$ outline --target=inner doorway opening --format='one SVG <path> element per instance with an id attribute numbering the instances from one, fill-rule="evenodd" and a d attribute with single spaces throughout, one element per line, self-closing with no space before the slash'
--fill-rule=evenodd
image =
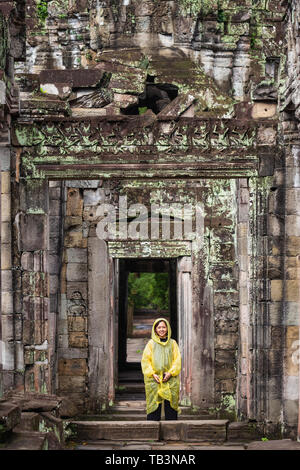
<path id="1" fill-rule="evenodd" d="M 170 322 L 173 338 L 177 340 L 177 300 L 176 277 L 176 259 L 119 259 L 119 284 L 118 359 L 118 389 L 127 393 L 126 399 L 140 399 L 144 393 L 143 378 L 141 370 L 141 361 L 143 349 L 150 338 L 154 320 L 161 317 L 167 318 Z"/>

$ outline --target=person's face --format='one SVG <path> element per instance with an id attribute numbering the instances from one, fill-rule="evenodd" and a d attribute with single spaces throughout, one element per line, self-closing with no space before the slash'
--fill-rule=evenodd
<path id="1" fill-rule="evenodd" d="M 166 337 L 168 329 L 167 328 L 167 324 L 166 326 L 165 322 L 161 321 L 156 325 L 155 330 L 157 334 L 160 338 L 162 338 Z"/>

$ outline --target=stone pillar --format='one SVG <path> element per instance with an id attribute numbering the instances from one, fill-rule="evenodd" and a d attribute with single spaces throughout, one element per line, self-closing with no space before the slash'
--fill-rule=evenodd
<path id="1" fill-rule="evenodd" d="M 247 179 L 239 179 L 237 182 L 238 206 L 237 223 L 237 244 L 239 272 L 239 304 L 240 312 L 239 329 L 240 333 L 239 354 L 239 365 L 237 389 L 237 408 L 239 416 L 250 416 L 250 404 L 252 399 L 250 391 L 250 352 L 251 340 L 249 282 L 249 192 Z"/>
<path id="2" fill-rule="evenodd" d="M 110 350 L 110 345 L 111 332 L 114 325 L 111 321 L 110 300 L 110 286 L 109 281 L 110 275 L 109 260 L 106 242 L 95 237 L 89 237 L 88 242 L 88 299 L 89 313 L 88 328 L 89 358 L 88 362 L 89 374 L 89 383 L 88 387 L 90 396 L 90 406 L 94 412 L 102 410 L 113 397 L 109 397 L 110 386 L 114 378 L 111 375 L 111 361 L 113 361 L 113 351 Z"/>
<path id="3" fill-rule="evenodd" d="M 192 363 L 192 404 L 200 407 L 206 409 L 214 405 L 214 318 L 213 313 L 214 309 L 213 302 L 213 286 L 207 283 L 205 286 L 204 261 L 204 257 L 202 252 L 201 256 L 193 250 L 192 265 L 193 263 L 192 276 L 192 290 L 193 294 L 192 303 L 192 320 L 191 333 L 192 355 L 191 359 Z"/>
<path id="4" fill-rule="evenodd" d="M 87 289 L 88 274 L 87 267 L 87 232 L 84 228 L 85 224 L 83 217 L 83 196 L 78 181 L 66 181 L 62 197 L 61 190 L 55 182 L 51 182 L 50 195 L 53 200 L 50 206 L 50 221 L 52 228 L 50 235 L 50 264 L 49 268 L 52 284 L 50 293 L 51 305 L 51 316 L 53 315 L 53 324 L 57 316 L 57 358 L 58 368 L 56 377 L 57 393 L 61 396 L 66 396 L 68 403 L 77 408 L 79 413 L 85 412 L 85 406 L 87 391 L 88 325 L 88 317 L 87 304 L 88 300 Z M 61 197 L 64 204 L 60 211 L 59 197 Z M 63 240 L 60 238 L 63 224 Z M 55 287 L 60 280 L 60 288 Z M 51 335 L 54 341 L 54 334 Z"/>
<path id="5" fill-rule="evenodd" d="M 26 392 L 50 393 L 51 389 L 50 382 L 51 373 L 49 363 L 49 294 L 47 253 L 48 247 L 48 182 L 44 179 L 37 179 L 27 180 L 20 177 L 19 192 L 20 196 L 19 209 L 15 218 L 16 243 L 18 248 L 15 264 L 20 258 L 21 284 L 20 298 L 18 302 L 19 293 L 15 292 L 15 303 L 17 307 L 16 314 L 22 315 L 23 331 L 21 347 L 24 352 L 23 365 L 24 375 L 24 387 Z"/>
<path id="6" fill-rule="evenodd" d="M 196 375 L 194 378 L 192 363 L 193 365 L 193 357 L 192 359 L 194 341 L 192 338 L 192 300 L 191 277 L 192 266 L 191 265 L 191 257 L 183 257 L 178 259 L 177 270 L 178 314 L 178 334 L 179 346 L 182 358 L 181 385 L 181 393 L 180 400 L 182 404 L 189 405 L 191 404 L 191 400 L 192 388 L 197 389 Z"/>
<path id="7" fill-rule="evenodd" d="M 49 363 L 51 372 L 50 381 L 50 389 L 51 393 L 56 393 L 57 389 L 57 367 L 58 363 L 57 358 L 57 331 L 59 307 L 62 303 L 66 304 L 66 292 L 61 293 L 61 299 L 59 299 L 59 294 L 65 284 L 61 278 L 62 256 L 63 258 L 62 247 L 62 242 L 63 220 L 62 214 L 63 210 L 63 197 L 62 182 L 58 181 L 49 181 L 49 225 L 50 229 L 49 234 L 48 259 L 49 291 L 49 314 L 48 318 L 49 332 Z"/>
<path id="8" fill-rule="evenodd" d="M 8 390 L 14 387 L 14 372 L 16 364 L 15 349 L 13 303 L 12 268 L 12 251 L 11 228 L 11 198 L 10 149 L 5 147 L 0 147 L 1 177 L 1 321 L 0 330 L 1 334 L 0 353 L 0 367 L 2 367 L 2 384 L 4 393 Z"/>

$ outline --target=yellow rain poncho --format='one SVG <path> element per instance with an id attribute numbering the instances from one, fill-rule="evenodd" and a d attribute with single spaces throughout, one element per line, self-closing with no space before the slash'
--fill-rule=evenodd
<path id="1" fill-rule="evenodd" d="M 179 396 L 180 380 L 179 375 L 181 368 L 181 355 L 176 341 L 171 338 L 171 330 L 169 322 L 163 318 L 158 318 L 153 325 L 151 338 L 144 349 L 141 362 L 142 370 L 144 377 L 146 397 L 146 412 L 149 414 L 156 410 L 162 401 L 167 399 L 174 410 L 178 411 Z M 164 343 L 155 332 L 155 327 L 160 321 L 164 321 L 168 328 L 168 334 L 167 339 Z M 163 372 L 168 372 L 172 375 L 167 382 L 162 382 Z M 160 383 L 158 384 L 153 377 L 153 374 L 157 374 L 160 378 Z"/>

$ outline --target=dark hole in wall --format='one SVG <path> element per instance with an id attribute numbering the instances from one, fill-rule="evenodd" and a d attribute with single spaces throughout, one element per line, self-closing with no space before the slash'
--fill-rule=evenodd
<path id="1" fill-rule="evenodd" d="M 144 92 L 139 96 L 139 100 L 138 104 L 130 107 L 121 111 L 123 114 L 130 115 L 142 114 L 144 112 L 148 109 L 150 109 L 156 114 L 160 113 L 164 107 L 165 107 L 173 100 L 178 96 L 178 87 L 172 84 L 166 83 L 154 83 L 154 77 L 148 75 L 147 80 Z"/>

